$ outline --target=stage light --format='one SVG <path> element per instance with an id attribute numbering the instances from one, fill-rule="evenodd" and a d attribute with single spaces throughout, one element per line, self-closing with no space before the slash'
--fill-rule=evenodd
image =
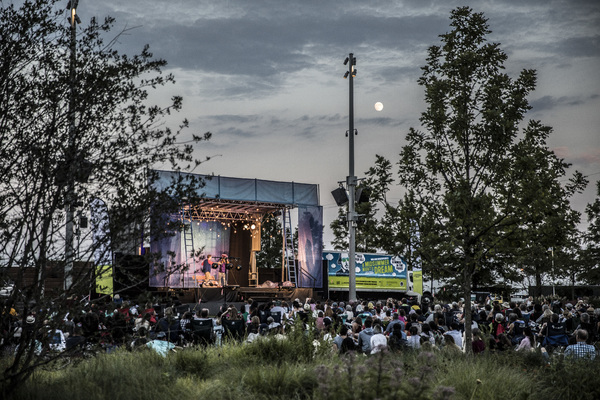
<path id="1" fill-rule="evenodd" d="M 234 267 L 232 263 L 227 263 L 226 265 L 226 269 L 229 270 L 233 269 L 233 267 Z"/>
<path id="2" fill-rule="evenodd" d="M 256 225 L 254 224 L 253 224 L 249 227 L 253 230 L 256 229 Z"/>
<path id="3" fill-rule="evenodd" d="M 242 270 L 242 266 L 241 265 L 237 265 L 236 268 L 237 271 L 241 271 Z"/>

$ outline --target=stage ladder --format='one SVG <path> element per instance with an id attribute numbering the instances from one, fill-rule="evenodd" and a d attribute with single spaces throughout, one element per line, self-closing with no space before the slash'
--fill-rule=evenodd
<path id="1" fill-rule="evenodd" d="M 192 210 L 190 204 L 183 204 L 181 211 L 181 219 L 183 232 L 185 256 L 185 263 L 187 267 L 187 271 L 182 274 L 183 280 L 183 287 L 189 286 L 189 278 L 186 283 L 186 277 L 194 276 L 196 272 L 196 267 L 194 253 L 193 230 Z"/>
<path id="2" fill-rule="evenodd" d="M 284 236 L 285 248 L 284 261 L 287 273 L 287 279 L 295 286 L 297 286 L 297 280 L 295 252 L 291 222 L 290 210 L 291 209 L 287 208 L 282 212 L 283 216 L 283 222 Z"/>

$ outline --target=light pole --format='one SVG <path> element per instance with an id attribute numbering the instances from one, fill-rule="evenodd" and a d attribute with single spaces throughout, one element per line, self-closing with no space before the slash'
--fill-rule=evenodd
<path id="1" fill-rule="evenodd" d="M 345 133 L 349 138 L 349 174 L 346 181 L 349 194 L 349 199 L 348 214 L 347 218 L 349 234 L 349 301 L 356 301 L 356 295 L 355 245 L 356 227 L 355 193 L 357 178 L 354 172 L 354 137 L 356 133 L 354 126 L 353 95 L 353 79 L 356 75 L 357 71 L 355 68 L 356 63 L 356 59 L 351 52 L 344 62 L 344 65 L 348 65 L 348 70 L 343 77 L 349 79 L 349 130 Z"/>
<path id="2" fill-rule="evenodd" d="M 64 289 L 67 290 L 71 289 L 73 279 L 72 274 L 74 259 L 74 209 L 76 205 L 75 192 L 75 162 L 77 159 L 75 149 L 75 117 L 76 73 L 76 30 L 77 24 L 81 22 L 76 12 L 78 0 L 70 0 L 66 8 L 70 10 L 70 52 L 69 75 L 69 94 L 68 117 L 69 127 L 66 160 L 68 161 L 67 184 L 65 199 L 66 215 L 65 252 L 64 283 Z"/>

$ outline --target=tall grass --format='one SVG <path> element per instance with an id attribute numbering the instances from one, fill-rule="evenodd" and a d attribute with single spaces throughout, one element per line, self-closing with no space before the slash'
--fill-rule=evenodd
<path id="1" fill-rule="evenodd" d="M 130 352 L 124 351 L 102 355 L 70 365 L 60 370 L 40 370 L 12 396 L 19 399 L 96 399 L 127 400 L 159 398 L 229 400 L 247 398 L 255 400 L 290 399 L 344 400 L 349 399 L 456 399 L 520 399 L 545 400 L 600 399 L 600 361 L 581 363 L 557 361 L 548 366 L 539 354 L 482 355 L 477 357 L 424 352 L 388 353 L 342 356 L 333 353 L 327 343 L 319 342 L 316 347 L 311 336 L 298 334 L 283 340 L 263 339 L 250 344 L 230 343 L 220 347 L 185 348 L 164 358 L 151 351 Z"/>

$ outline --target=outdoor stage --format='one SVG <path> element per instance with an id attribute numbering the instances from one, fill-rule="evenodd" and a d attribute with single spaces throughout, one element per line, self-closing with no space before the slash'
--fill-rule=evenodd
<path id="1" fill-rule="evenodd" d="M 188 179 L 192 176 L 201 178 L 205 185 L 199 190 L 197 199 L 192 203 L 182 199 L 180 211 L 170 216 L 171 220 L 182 229 L 178 232 L 150 241 L 150 251 L 154 254 L 160 254 L 161 258 L 150 266 L 149 286 L 185 294 L 197 303 L 218 299 L 228 302 L 245 301 L 249 298 L 260 300 L 279 299 L 288 301 L 297 298 L 304 299 L 312 296 L 313 289 L 323 289 L 322 252 L 322 208 L 319 204 L 318 186 L 311 184 L 189 174 L 166 171 L 155 171 L 160 179 L 153 185 L 158 189 L 167 189 L 175 181 Z M 282 242 L 275 247 L 280 250 L 281 273 L 276 276 L 261 276 L 257 253 L 261 252 L 262 221 L 268 216 L 277 219 Z M 201 286 L 209 261 L 226 266 L 226 281 L 231 285 L 223 288 Z M 297 240 L 294 240 L 291 209 L 297 209 Z M 281 286 L 261 287 L 264 282 L 287 281 L 292 288 Z M 217 265 L 212 264 L 212 274 L 216 279 Z"/>

